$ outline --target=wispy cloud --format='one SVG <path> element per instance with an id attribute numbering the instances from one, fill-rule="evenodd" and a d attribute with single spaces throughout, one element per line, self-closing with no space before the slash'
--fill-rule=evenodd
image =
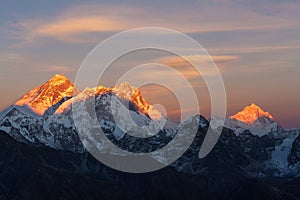
<path id="1" fill-rule="evenodd" d="M 170 66 L 175 67 L 183 67 L 190 64 L 186 61 L 192 61 L 190 62 L 196 61 L 201 63 L 202 62 L 204 63 L 208 61 L 209 58 L 207 56 L 191 55 L 187 55 L 189 56 L 185 56 L 185 59 L 181 57 L 177 56 L 169 56 L 160 58 L 154 61 Z M 211 58 L 215 63 L 222 63 L 229 62 L 235 60 L 239 59 L 238 58 L 237 56 L 225 55 L 212 55 Z M 199 58 L 201 59 L 202 57 L 203 61 L 199 60 Z"/>
<path id="2" fill-rule="evenodd" d="M 37 39 L 44 38 L 51 38 L 67 42 L 77 43 L 83 41 L 79 38 L 85 34 L 94 33 L 99 33 L 124 30 L 134 24 L 126 20 L 127 17 L 137 13 L 138 11 L 134 8 L 123 6 L 99 5 L 83 5 L 69 8 L 57 16 L 51 16 L 47 18 L 43 18 L 31 20 L 30 19 L 24 20 L 11 24 L 12 30 L 9 30 L 13 33 L 14 37 L 18 37 L 25 42 L 32 42 Z M 112 10 L 119 11 L 117 13 Z"/>
<path id="3" fill-rule="evenodd" d="M 23 37 L 22 41 L 25 43 L 32 42 L 38 39 L 50 38 L 66 42 L 77 43 L 81 43 L 83 40 L 79 37 L 85 34 L 92 33 L 112 31 L 117 31 L 122 28 L 121 24 L 116 21 L 113 21 L 102 17 L 96 16 L 90 16 L 86 17 L 69 18 L 52 21 L 45 22 L 41 21 L 37 22 L 36 21 L 30 22 L 23 22 L 18 24 L 21 28 L 23 35 L 19 33 L 20 37 Z"/>
<path id="4" fill-rule="evenodd" d="M 215 48 L 209 49 L 209 52 L 220 53 L 233 53 L 237 54 L 242 53 L 254 53 L 265 52 L 276 51 L 294 49 L 300 49 L 300 45 L 294 44 L 296 45 L 292 45 L 286 46 L 288 45 L 280 46 L 267 46 L 249 47 L 231 48 Z"/>
<path id="5" fill-rule="evenodd" d="M 215 55 L 208 57 L 209 56 L 189 55 L 184 58 L 177 56 L 169 56 L 160 58 L 155 60 L 155 62 L 160 63 L 173 68 L 176 68 L 182 75 L 191 80 L 192 80 L 201 76 L 200 75 L 196 69 L 188 62 L 194 62 L 200 64 L 206 65 L 210 62 L 210 58 L 215 62 L 218 67 L 221 64 L 236 60 L 240 57 L 236 56 L 226 55 Z M 201 71 L 201 75 L 204 76 L 213 76 L 218 75 L 217 71 L 216 70 L 208 69 L 204 66 Z"/>
<path id="6" fill-rule="evenodd" d="M 93 32 L 112 31 L 119 30 L 122 28 L 122 24 L 116 21 L 111 20 L 101 17 L 96 16 L 94 17 L 93 16 L 89 17 L 74 18 L 66 19 L 62 19 L 64 20 L 48 23 L 50 24 L 43 25 L 34 30 L 34 34 L 37 34 L 43 36 L 50 36 L 54 37 L 59 35 L 62 36 L 75 35 L 89 32 Z"/>
<path id="7" fill-rule="evenodd" d="M 237 4 L 233 5 L 225 1 L 224 5 L 218 6 L 214 4 L 189 6 L 182 7 L 180 11 L 175 14 L 171 14 L 164 9 L 151 6 L 147 7 L 146 11 L 144 7 L 133 6 L 107 5 L 85 5 L 72 7 L 64 11 L 56 17 L 53 16 L 46 19 L 32 20 L 28 19 L 15 24 L 22 30 L 22 34 L 25 40 L 32 41 L 38 38 L 49 37 L 68 42 L 78 42 L 80 37 L 85 34 L 94 33 L 101 33 L 109 31 L 119 31 L 132 28 L 147 26 L 156 26 L 174 29 L 187 33 L 192 32 L 215 32 L 226 31 L 270 29 L 282 29 L 288 27 L 297 27 L 299 22 L 274 15 L 270 16 L 252 10 L 247 7 Z"/>

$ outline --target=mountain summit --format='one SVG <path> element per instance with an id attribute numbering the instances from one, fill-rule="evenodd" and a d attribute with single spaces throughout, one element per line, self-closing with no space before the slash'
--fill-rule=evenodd
<path id="1" fill-rule="evenodd" d="M 95 111 L 97 121 L 102 130 L 106 133 L 110 133 L 115 140 L 120 140 L 125 137 L 127 133 L 145 133 L 147 136 L 154 132 L 163 134 L 168 137 L 177 132 L 177 125 L 170 121 L 143 98 L 139 89 L 126 82 L 124 82 L 114 87 L 108 87 L 100 86 L 93 88 L 87 88 L 81 91 L 75 87 L 73 83 L 64 76 L 60 75 L 55 75 L 44 84 L 33 89 L 21 98 L 13 105 L 0 114 L 0 130 L 3 130 L 19 141 L 45 145 L 56 149 L 65 150 L 76 152 L 81 152 L 85 151 L 76 129 L 74 122 L 76 120 L 81 123 L 80 127 L 84 128 L 85 133 L 91 133 L 90 126 L 86 125 L 94 121 L 91 118 L 89 111 Z M 78 108 L 79 112 L 73 112 L 73 107 Z M 90 137 L 90 142 L 94 139 Z M 88 112 L 83 111 L 88 110 Z"/>
<path id="2" fill-rule="evenodd" d="M 85 101 L 92 96 L 96 96 L 94 97 L 110 94 L 114 95 L 119 98 L 123 100 L 127 101 L 131 103 L 135 106 L 138 111 L 145 115 L 148 115 L 151 119 L 158 120 L 162 119 L 163 117 L 164 116 L 143 98 L 139 88 L 132 86 L 127 82 L 123 82 L 113 87 L 105 87 L 101 85 L 97 87 L 93 88 L 87 88 L 83 90 L 83 91 L 73 98 L 64 102 L 56 111 L 57 114 L 65 112 L 71 105 L 73 102 L 80 101 Z"/>
<path id="3" fill-rule="evenodd" d="M 229 117 L 232 119 L 236 119 L 236 120 L 244 122 L 248 124 L 252 124 L 258 119 L 262 117 L 266 117 L 270 119 L 273 119 L 273 117 L 269 112 L 265 112 L 262 108 L 257 105 L 253 103 L 249 104 L 251 105 L 246 106 L 243 110 L 232 116 Z"/>
<path id="4" fill-rule="evenodd" d="M 185 151 L 181 158 L 170 165 L 179 172 L 206 178 L 211 172 L 212 178 L 221 177 L 222 184 L 229 181 L 222 178 L 224 174 L 231 178 L 233 174 L 243 174 L 241 181 L 246 177 L 273 177 L 292 176 L 299 177 L 300 161 L 299 151 L 300 145 L 300 130 L 285 130 L 272 120 L 272 116 L 253 103 L 247 106 L 238 113 L 225 120 L 224 128 L 214 148 L 205 159 L 199 160 L 198 156 L 209 127 L 209 122 L 201 116 L 193 116 L 183 122 L 175 123 L 170 121 L 143 98 L 139 89 L 125 82 L 113 87 L 100 86 L 93 88 L 86 88 L 81 92 L 65 77 L 61 75 L 56 75 L 42 85 L 32 90 L 13 105 L 0 113 L 0 129 L 16 140 L 33 146 L 30 150 L 37 146 L 50 147 L 58 151 L 68 151 L 68 157 L 73 157 L 69 152 L 84 156 L 82 161 L 72 161 L 71 165 L 66 164 L 77 171 L 78 167 L 74 167 L 73 163 L 83 166 L 84 175 L 88 170 L 95 170 L 91 174 L 108 173 L 100 167 L 94 167 L 87 162 L 87 150 L 91 147 L 102 152 L 112 152 L 117 156 L 124 156 L 123 152 L 113 151 L 108 147 L 112 143 L 124 151 L 138 153 L 153 152 L 166 147 L 178 134 L 182 140 L 163 154 L 155 153 L 152 158 L 164 162 L 168 160 L 163 155 L 170 155 L 177 151 Z M 188 150 L 186 150 L 187 141 L 193 141 Z M 197 131 L 195 136 L 189 136 L 189 131 Z M 32 111 L 42 116 L 32 115 Z M 43 148 L 33 151 L 39 153 Z M 56 169 L 58 161 L 54 163 Z M 0 193 L 3 191 L 0 184 Z M 190 128 L 197 124 L 196 128 Z M 100 137 L 102 133 L 106 137 Z M 6 147 L 5 143 L 0 147 Z M 45 159 L 41 159 L 43 165 Z M 232 172 L 227 173 L 230 168 Z M 22 153 L 20 158 L 24 158 Z M 11 165 L 7 165 L 10 170 Z"/>
<path id="5" fill-rule="evenodd" d="M 50 107 L 56 104 L 62 100 L 66 97 L 71 97 L 78 94 L 80 92 L 69 79 L 62 75 L 57 74 L 52 77 L 52 78 L 42 85 L 35 88 L 30 91 L 22 97 L 17 101 L 16 101 L 14 105 L 20 107 L 31 110 L 34 113 L 39 115 L 43 115 L 46 110 Z"/>
<path id="6" fill-rule="evenodd" d="M 142 113 L 148 116 L 153 119 L 160 119 L 164 116 L 143 98 L 139 89 L 133 86 L 126 82 L 123 82 L 118 85 L 114 87 L 108 87 L 100 86 L 93 88 L 87 88 L 81 92 L 68 78 L 62 75 L 56 74 L 44 84 L 35 88 L 31 90 L 26 94 L 14 103 L 13 107 L 17 107 L 25 112 L 40 116 L 48 116 L 56 112 L 57 114 L 62 113 L 71 105 L 73 101 L 84 101 L 91 96 L 99 96 L 110 93 L 124 100 L 134 104 L 137 109 Z"/>

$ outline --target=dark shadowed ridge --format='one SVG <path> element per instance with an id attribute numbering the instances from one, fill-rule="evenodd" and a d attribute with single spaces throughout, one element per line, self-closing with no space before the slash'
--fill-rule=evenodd
<path id="1" fill-rule="evenodd" d="M 77 154 L 69 152 L 64 152 L 45 147 L 33 147 L 16 141 L 4 132 L 0 132 L 0 199 L 221 199 L 298 199 L 294 197 L 300 195 L 297 186 L 300 182 L 297 178 L 293 181 L 279 180 L 274 181 L 270 180 L 264 182 L 242 177 L 227 177 L 226 183 L 226 176 L 222 177 L 222 181 L 223 185 L 218 189 L 214 189 L 215 184 L 220 184 L 219 180 L 221 177 L 217 177 L 213 175 L 209 176 L 198 177 L 182 174 L 168 167 L 156 172 L 141 174 L 131 174 L 115 171 L 101 164 L 88 154 Z"/>

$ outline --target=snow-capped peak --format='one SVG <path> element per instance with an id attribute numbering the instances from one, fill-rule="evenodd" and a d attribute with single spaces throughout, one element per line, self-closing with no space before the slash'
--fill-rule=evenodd
<path id="1" fill-rule="evenodd" d="M 133 86 L 126 82 L 122 82 L 122 83 L 118 85 L 115 87 L 108 87 L 100 86 L 93 88 L 87 88 L 75 97 L 65 102 L 57 109 L 56 113 L 61 113 L 65 111 L 74 101 L 83 101 L 91 96 L 100 96 L 104 94 L 111 93 L 122 99 L 130 102 L 134 104 L 139 111 L 140 112 L 147 115 L 151 118 L 157 120 L 163 119 L 163 115 L 150 104 L 143 98 L 139 89 Z"/>
<path id="2" fill-rule="evenodd" d="M 251 132 L 254 135 L 256 135 L 260 137 L 267 134 L 271 133 L 280 132 L 278 131 L 282 129 L 281 128 L 274 120 L 273 122 L 273 117 L 270 113 L 266 112 L 261 108 L 252 102 L 251 104 L 247 106 L 241 111 L 234 115 L 229 117 L 226 121 L 225 123 L 225 127 L 229 128 L 234 131 L 237 136 L 247 130 Z"/>
<path id="3" fill-rule="evenodd" d="M 253 124 L 254 122 L 260 118 L 266 117 L 270 119 L 273 119 L 273 116 L 268 112 L 266 112 L 258 106 L 256 104 L 252 103 L 250 105 L 246 106 L 243 110 L 232 116 L 230 116 L 231 119 L 235 119 L 242 122 L 249 124 Z"/>
<path id="4" fill-rule="evenodd" d="M 42 85 L 35 88 L 30 91 L 25 95 L 17 101 L 15 102 L 14 106 L 17 106 L 21 108 L 28 109 L 31 111 L 35 114 L 39 115 L 43 115 L 46 110 L 51 107 L 58 103 L 66 97 L 70 97 L 79 94 L 80 91 L 75 87 L 73 83 L 64 76 L 62 75 L 57 74 L 52 77 L 52 78 Z"/>

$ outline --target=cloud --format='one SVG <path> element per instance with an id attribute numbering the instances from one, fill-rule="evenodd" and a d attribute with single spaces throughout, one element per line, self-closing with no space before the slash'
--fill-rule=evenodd
<path id="1" fill-rule="evenodd" d="M 10 24 L 11 30 L 14 34 L 14 37 L 18 37 L 25 42 L 32 42 L 38 39 L 50 37 L 57 40 L 74 43 L 87 42 L 86 40 L 82 41 L 82 36 L 92 33 L 101 33 L 124 30 L 134 24 L 130 21 L 127 21 L 126 18 L 139 12 L 138 10 L 133 7 L 112 5 L 83 5 L 69 8 L 62 12 L 56 16 L 49 16 L 46 18 L 42 17 L 38 19 L 31 20 L 29 19 Z"/>
<path id="2" fill-rule="evenodd" d="M 189 65 L 188 61 L 194 62 L 195 61 L 205 63 L 208 61 L 209 61 L 209 57 L 205 56 L 193 55 L 187 55 L 189 56 L 185 56 L 185 59 L 181 57 L 177 56 L 169 56 L 160 58 L 154 61 L 170 66 L 175 67 L 183 67 L 187 65 Z M 238 58 L 237 56 L 225 55 L 212 55 L 214 56 L 210 56 L 213 61 L 218 64 L 228 62 L 235 60 L 239 59 Z M 202 62 L 200 59 L 199 61 L 199 57 L 201 59 L 202 57 Z"/>
<path id="3" fill-rule="evenodd" d="M 38 39 L 50 37 L 51 38 L 62 41 L 72 43 L 76 43 L 87 42 L 80 37 L 85 34 L 94 33 L 113 31 L 118 31 L 122 29 L 122 24 L 118 22 L 104 17 L 96 16 L 83 16 L 85 17 L 65 18 L 58 20 L 46 22 L 41 21 L 39 22 L 32 22 L 20 23 L 19 25 L 23 31 L 23 42 L 32 42 Z"/>
<path id="4" fill-rule="evenodd" d="M 54 37 L 58 35 L 62 36 L 75 35 L 84 33 L 93 32 L 112 31 L 119 30 L 123 27 L 122 26 L 119 22 L 96 16 L 92 17 L 73 18 L 69 19 L 64 19 L 60 21 L 52 22 L 50 23 L 37 28 L 38 29 L 34 30 L 34 34 L 37 34 L 43 36 L 50 36 Z"/>
<path id="5" fill-rule="evenodd" d="M 147 10 L 141 6 L 107 5 L 82 5 L 68 8 L 56 16 L 48 16 L 47 19 L 43 18 L 31 20 L 24 20 L 14 25 L 23 31 L 21 35 L 28 41 L 32 41 L 38 38 L 50 37 L 67 42 L 81 42 L 82 37 L 87 34 L 95 33 L 116 32 L 127 29 L 147 26 L 171 28 L 185 33 L 198 32 L 213 32 L 249 30 L 283 29 L 287 27 L 297 27 L 300 23 L 296 20 L 286 19 L 275 15 L 269 16 L 262 13 L 256 12 L 249 8 L 239 4 L 235 4 L 225 1 L 221 7 L 214 4 L 202 4 L 198 3 L 194 5 L 188 5 L 182 6 L 179 13 L 177 5 L 167 7 L 171 12 L 167 12 L 163 5 L 160 7 L 152 6 L 148 6 Z M 169 14 L 176 10 L 175 14 Z"/>
<path id="6" fill-rule="evenodd" d="M 201 74 L 203 76 L 215 76 L 219 74 L 214 70 L 210 68 L 204 67 L 207 65 L 206 64 L 210 63 L 210 58 L 215 62 L 218 67 L 219 65 L 225 63 L 230 62 L 238 59 L 240 57 L 228 55 L 215 55 L 208 57 L 209 56 L 190 55 L 189 56 L 185 56 L 185 59 L 181 57 L 177 56 L 169 56 L 160 58 L 155 60 L 156 63 L 160 63 L 167 66 L 174 68 L 180 72 L 180 73 L 191 81 L 194 79 L 199 79 L 200 75 L 198 72 L 189 62 L 194 62 L 198 64 L 204 64 L 200 66 Z"/>
<path id="7" fill-rule="evenodd" d="M 281 45 L 283 46 L 267 46 L 249 47 L 231 48 L 215 48 L 209 49 L 209 52 L 214 52 L 231 53 L 254 53 L 263 52 L 278 51 L 283 50 L 296 49 L 300 49 L 300 46 L 298 45 L 293 45 L 287 46 Z"/>
<path id="8" fill-rule="evenodd" d="M 200 68 L 200 73 L 189 63 L 184 59 L 178 56 L 160 56 L 162 57 L 155 58 L 151 60 L 147 60 L 146 64 L 137 65 L 133 64 L 132 66 L 137 66 L 137 68 L 133 68 L 132 70 L 128 70 L 123 73 L 121 78 L 119 77 L 117 78 L 119 82 L 126 81 L 137 86 L 141 83 L 145 83 L 150 82 L 158 84 L 165 84 L 166 88 L 172 89 L 178 91 L 183 94 L 188 90 L 192 88 L 193 90 L 200 91 L 206 91 L 207 89 L 206 84 L 203 78 L 211 77 L 214 78 L 220 75 L 216 70 L 204 68 Z M 239 58 L 235 56 L 221 55 L 215 55 L 211 58 L 218 64 L 233 61 Z M 151 92 L 152 95 L 159 96 L 164 96 L 163 91 L 159 89 Z M 199 59 L 199 56 L 191 55 L 185 57 L 190 60 Z M 207 61 L 207 57 L 202 56 L 204 66 Z M 111 73 L 115 74 L 112 70 Z M 208 68 L 211 68 L 209 64 Z M 109 81 L 115 79 L 110 79 Z M 119 68 L 114 69 L 118 70 Z"/>

